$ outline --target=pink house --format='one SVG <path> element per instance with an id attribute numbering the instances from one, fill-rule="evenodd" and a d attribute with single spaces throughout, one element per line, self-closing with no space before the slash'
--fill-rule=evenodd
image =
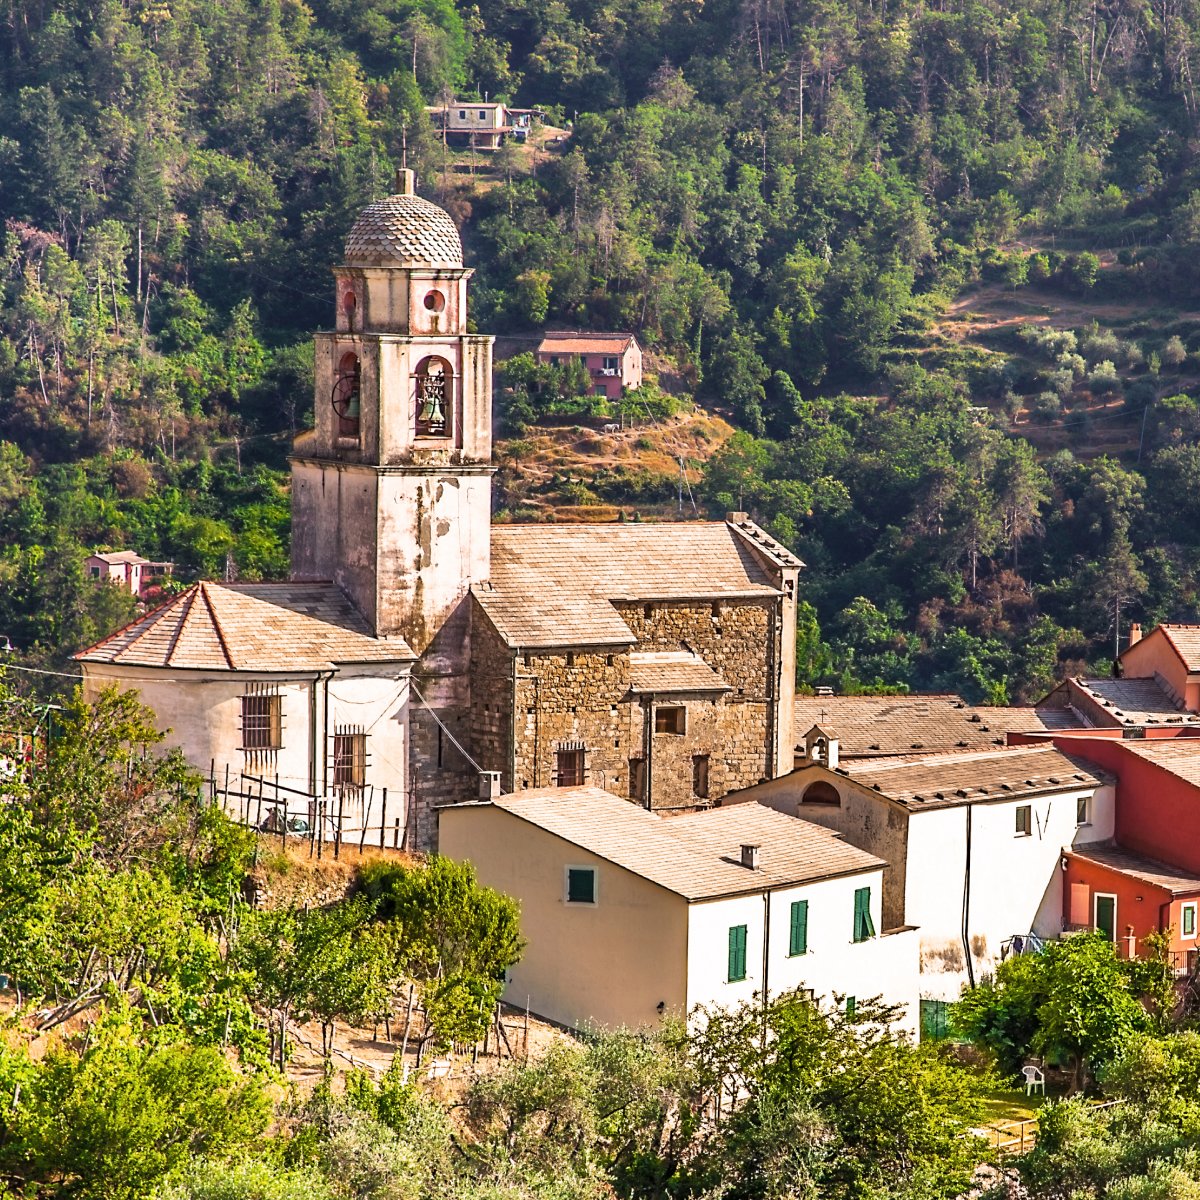
<path id="1" fill-rule="evenodd" d="M 538 362 L 555 366 L 565 365 L 572 357 L 580 360 L 588 370 L 591 384 L 591 394 L 617 400 L 624 388 L 635 389 L 641 386 L 643 379 L 641 348 L 633 333 L 547 332 L 538 346 L 536 356 Z"/>
<path id="2" fill-rule="evenodd" d="M 144 590 L 163 577 L 172 574 L 174 564 L 167 562 L 152 562 L 132 551 L 94 553 L 85 560 L 85 570 L 91 580 L 98 583 L 109 581 L 115 582 L 127 589 L 133 595 L 140 596 Z"/>

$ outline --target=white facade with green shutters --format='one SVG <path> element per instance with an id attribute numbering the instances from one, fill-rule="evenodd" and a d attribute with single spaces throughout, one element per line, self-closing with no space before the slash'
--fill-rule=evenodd
<path id="1" fill-rule="evenodd" d="M 824 1003 L 844 1007 L 848 996 L 858 1003 L 877 995 L 902 1009 L 899 1026 L 915 1037 L 918 1023 L 919 965 L 917 931 L 909 928 L 881 933 L 882 869 L 760 893 L 691 903 L 687 907 L 687 1005 L 731 1005 L 751 999 L 765 987 L 772 994 L 806 988 Z"/>

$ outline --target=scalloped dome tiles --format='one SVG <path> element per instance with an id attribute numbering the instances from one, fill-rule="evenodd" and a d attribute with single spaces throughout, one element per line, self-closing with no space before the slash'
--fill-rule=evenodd
<path id="1" fill-rule="evenodd" d="M 462 241 L 452 219 L 444 209 L 414 194 L 410 174 L 399 182 L 404 190 L 368 205 L 358 217 L 345 242 L 345 262 L 350 265 L 371 266 L 430 266 L 463 267 Z"/>

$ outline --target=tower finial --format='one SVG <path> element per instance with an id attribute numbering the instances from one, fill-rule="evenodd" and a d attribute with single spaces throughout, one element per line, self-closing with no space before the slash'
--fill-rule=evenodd
<path id="1" fill-rule="evenodd" d="M 407 169 L 407 126 L 405 122 L 402 126 L 402 169 Z"/>

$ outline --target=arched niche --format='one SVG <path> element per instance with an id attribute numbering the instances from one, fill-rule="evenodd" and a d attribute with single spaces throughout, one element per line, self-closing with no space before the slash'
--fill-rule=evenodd
<path id="1" fill-rule="evenodd" d="M 339 360 L 332 391 L 331 402 L 335 415 L 335 435 L 340 439 L 359 439 L 361 426 L 361 365 L 358 355 L 352 352 L 345 352 Z"/>
<path id="2" fill-rule="evenodd" d="M 801 805 L 815 805 L 840 806 L 840 796 L 836 787 L 824 780 L 819 780 L 810 784 L 803 792 L 801 798 Z"/>
<path id="3" fill-rule="evenodd" d="M 440 356 L 430 355 L 419 362 L 414 373 L 415 388 L 414 395 L 416 434 L 422 438 L 447 438 L 451 436 L 453 417 L 453 370 L 450 363 Z"/>

